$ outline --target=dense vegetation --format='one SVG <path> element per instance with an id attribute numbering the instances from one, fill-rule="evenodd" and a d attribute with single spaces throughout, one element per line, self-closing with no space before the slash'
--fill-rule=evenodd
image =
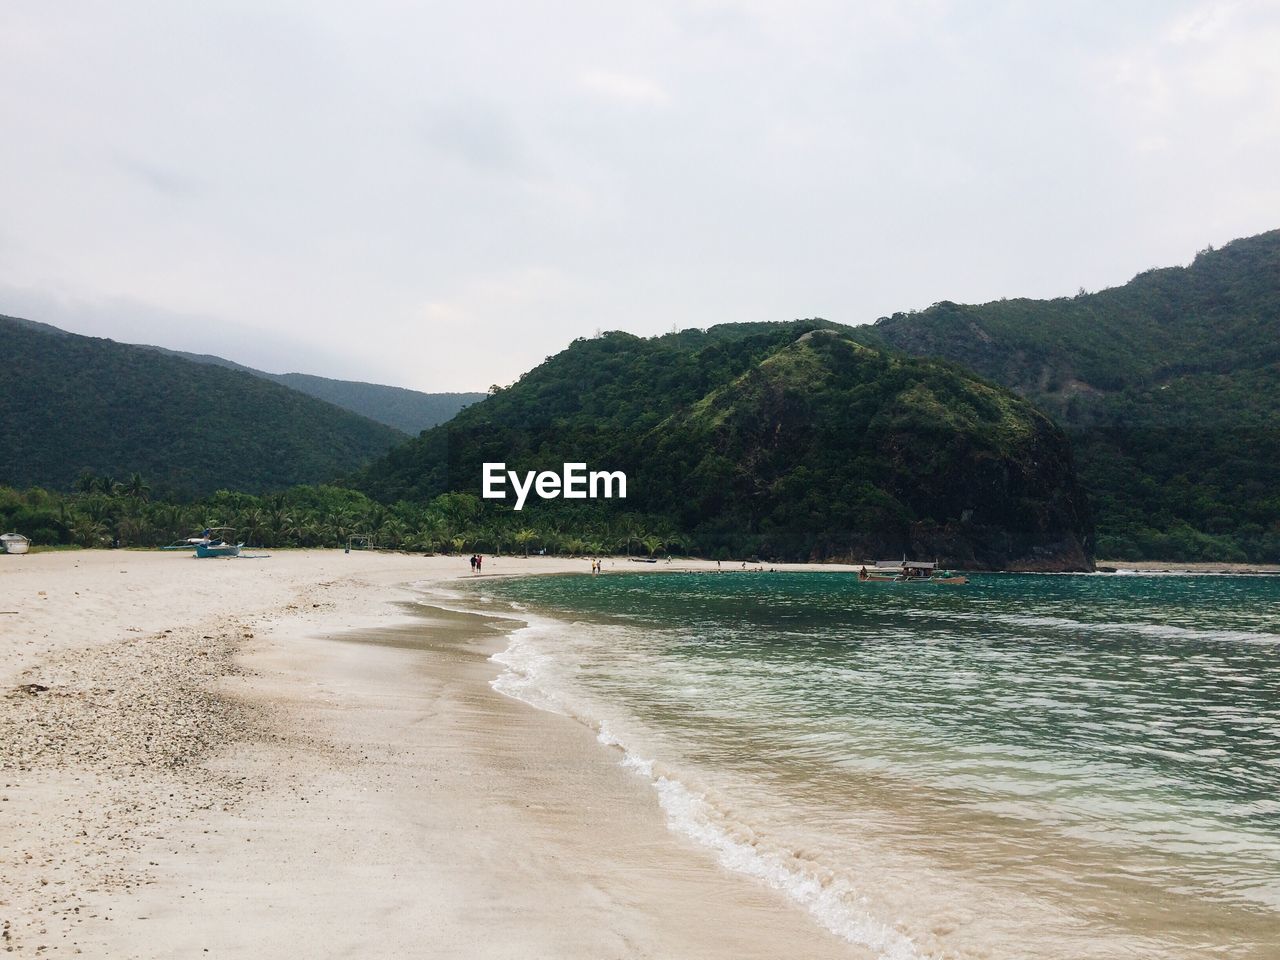
<path id="1" fill-rule="evenodd" d="M 568 460 L 628 473 L 629 506 L 643 514 L 671 518 L 699 552 L 788 558 L 893 556 L 905 552 L 972 567 L 1080 568 L 1088 564 L 1090 527 L 1065 440 L 1052 422 L 1011 393 L 972 378 L 953 366 L 893 356 L 861 346 L 817 320 L 780 324 L 729 325 L 645 339 L 618 332 L 579 341 L 486 400 L 372 464 L 357 481 L 370 495 L 385 501 L 430 499 L 448 491 L 479 494 L 482 462 L 503 461 L 513 470 L 555 469 Z M 524 515 L 564 518 L 578 513 L 562 501 L 531 501 Z"/>
<path id="2" fill-rule="evenodd" d="M 285 387 L 242 372 L 218 369 L 147 349 L 70 334 L 51 327 L 0 317 L 0 354 L 6 361 L 0 386 L 0 482 L 21 488 L 33 484 L 69 490 L 82 469 L 119 475 L 137 471 L 151 477 L 158 493 L 174 496 L 203 495 L 223 487 L 255 492 L 332 479 L 354 470 L 405 437 L 400 432 Z"/>
<path id="3" fill-rule="evenodd" d="M 350 537 L 367 538 L 368 545 L 381 548 L 437 552 L 477 551 L 500 554 L 543 550 L 574 555 L 625 553 L 650 556 L 684 548 L 683 540 L 669 521 L 618 511 L 581 512 L 568 521 L 562 518 L 528 516 L 466 494 L 444 494 L 427 503 L 381 504 L 353 490 L 329 486 L 304 486 L 262 496 L 223 491 L 191 503 L 153 501 L 149 484 L 138 474 L 122 480 L 85 473 L 78 481 L 76 493 L 65 494 L 34 488 L 23 491 L 0 486 L 0 529 L 21 531 L 39 545 L 158 547 L 185 540 L 207 527 L 234 527 L 240 539 L 252 547 L 345 547 Z"/>
<path id="4" fill-rule="evenodd" d="M 941 303 L 919 313 L 896 314 L 856 333 L 863 342 L 960 363 L 1021 393 L 1059 420 L 1072 440 L 1082 480 L 1092 499 L 1098 522 L 1098 555 L 1123 559 L 1280 561 L 1280 269 L 1280 230 L 1201 252 L 1190 266 L 1146 271 L 1122 287 L 1050 301 L 1006 300 L 974 306 Z"/>
<path id="5" fill-rule="evenodd" d="M 148 348 L 197 362 L 242 371 L 283 385 L 411 435 L 447 421 L 463 408 L 484 398 L 486 394 L 461 392 L 426 393 L 401 387 L 355 381 L 340 380 L 300 373 L 274 374 L 248 367 L 218 356 L 166 350 L 158 347 Z"/>
<path id="6" fill-rule="evenodd" d="M 446 492 L 478 492 L 481 462 L 498 459 L 521 471 L 585 459 L 594 466 L 626 470 L 632 481 L 625 523 L 617 505 L 541 503 L 512 518 L 486 504 L 479 512 L 490 531 L 540 530 L 549 542 L 615 543 L 622 528 L 712 554 L 832 557 L 907 552 L 975 565 L 1073 565 L 1090 550 L 1090 520 L 1062 436 L 1045 418 L 968 370 L 1017 392 L 1054 418 L 1069 438 L 1098 524 L 1098 553 L 1120 559 L 1277 561 L 1280 552 L 1280 230 L 1200 253 L 1189 267 L 1149 270 L 1120 288 L 1048 301 L 1006 300 L 969 307 L 948 302 L 853 329 L 816 320 L 777 324 L 728 324 L 645 340 L 620 333 L 578 342 L 526 376 L 356 474 L 356 484 L 411 529 L 421 528 L 417 512 Z M 445 418 L 478 395 L 432 395 L 294 374 L 266 375 L 215 357 L 190 358 L 237 372 L 200 371 L 173 354 L 71 335 L 43 325 L 0 318 L 0 346 L 12 372 L 0 390 L 1 482 L 70 488 L 79 470 L 147 473 L 161 495 L 189 499 L 223 487 L 255 492 L 342 477 L 404 437 L 263 380 L 277 380 L 408 429 Z"/>

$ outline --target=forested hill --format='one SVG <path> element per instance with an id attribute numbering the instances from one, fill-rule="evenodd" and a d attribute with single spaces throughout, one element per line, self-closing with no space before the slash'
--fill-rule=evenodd
<path id="1" fill-rule="evenodd" d="M 157 496 L 208 493 L 220 488 L 259 491 L 328 480 L 349 473 L 406 437 L 400 432 L 278 384 L 241 372 L 200 364 L 149 349 L 71 334 L 43 324 L 0 317 L 0 355 L 6 360 L 0 390 L 0 485 L 69 488 L 82 470 L 119 476 L 138 471 L 147 478 Z"/>
<path id="2" fill-rule="evenodd" d="M 1098 524 L 1099 554 L 1106 557 L 1275 561 L 1280 555 L 1280 254 L 1280 230 L 1202 251 L 1189 266 L 1149 270 L 1121 287 L 1049 301 L 1015 299 L 970 306 L 944 302 L 918 313 L 894 315 L 858 332 L 859 340 L 917 355 L 951 359 L 1017 391 L 1059 419 L 1072 439 L 1082 480 L 1093 501 Z"/>
<path id="3" fill-rule="evenodd" d="M 580 510 L 626 509 L 671 519 L 699 551 L 792 558 L 914 555 L 965 566 L 1079 569 L 1089 566 L 1091 527 L 1065 438 L 1050 420 L 1013 394 L 970 377 L 951 365 L 893 356 L 862 346 L 820 321 L 716 327 L 645 339 L 618 332 L 576 342 L 508 387 L 369 466 L 359 483 L 383 500 L 426 499 L 446 491 L 479 492 L 483 461 L 504 461 L 510 470 L 556 469 L 567 460 L 628 473 L 626 505 L 593 502 Z M 564 501 L 534 502 L 525 507 L 532 520 L 574 514 Z"/>
<path id="4" fill-rule="evenodd" d="M 453 392 L 427 393 L 400 387 L 356 381 L 347 381 L 300 373 L 271 373 L 245 366 L 218 356 L 174 351 L 159 347 L 146 346 L 151 349 L 197 362 L 238 370 L 278 383 L 353 412 L 411 435 L 449 420 L 461 409 L 484 398 L 486 394 L 477 392 Z"/>

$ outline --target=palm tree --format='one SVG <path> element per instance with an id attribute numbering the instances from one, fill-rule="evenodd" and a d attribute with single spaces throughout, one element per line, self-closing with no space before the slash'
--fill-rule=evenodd
<path id="1" fill-rule="evenodd" d="M 105 523 L 82 515 L 77 517 L 71 526 L 70 533 L 73 540 L 82 547 L 89 547 L 100 546 L 108 531 Z"/>
<path id="2" fill-rule="evenodd" d="M 398 549 L 404 541 L 406 530 L 404 523 L 396 517 L 387 515 L 375 531 L 377 545 L 387 548 Z"/>
<path id="3" fill-rule="evenodd" d="M 265 540 L 268 529 L 268 519 L 263 510 L 256 508 L 250 510 L 242 516 L 239 522 L 243 530 L 247 542 L 253 545 L 259 545 L 266 546 Z"/>
<path id="4" fill-rule="evenodd" d="M 154 522 L 157 528 L 163 532 L 163 537 L 167 540 L 173 540 L 190 535 L 189 525 L 186 520 L 185 512 L 182 507 L 172 504 L 163 504 L 154 514 Z"/>
<path id="5" fill-rule="evenodd" d="M 150 531 L 150 526 L 138 513 L 130 512 L 122 516 L 115 525 L 116 536 L 122 546 L 140 545 Z"/>
<path id="6" fill-rule="evenodd" d="M 97 487 L 97 480 L 90 470 L 84 469 L 78 476 L 76 482 L 76 489 L 83 494 L 88 494 L 93 492 Z"/>
<path id="7" fill-rule="evenodd" d="M 80 506 L 82 512 L 91 520 L 104 523 L 111 518 L 113 511 L 113 505 L 110 500 L 97 494 L 86 497 Z"/>
<path id="8" fill-rule="evenodd" d="M 335 544 L 339 546 L 345 545 L 354 525 L 354 517 L 346 510 L 334 510 L 327 513 L 323 519 L 323 526 L 327 537 Z"/>
<path id="9" fill-rule="evenodd" d="M 624 548 L 629 557 L 633 544 L 643 544 L 649 533 L 637 521 L 629 520 L 624 522 L 617 534 L 616 545 Z"/>
<path id="10" fill-rule="evenodd" d="M 277 506 L 273 506 L 266 514 L 266 532 L 271 542 L 263 544 L 267 546 L 278 546 L 289 537 L 292 531 L 292 519 L 287 512 L 282 502 Z"/>
<path id="11" fill-rule="evenodd" d="M 433 552 L 449 539 L 446 524 L 443 517 L 436 513 L 428 511 L 422 514 L 419 519 L 416 528 L 415 540 L 422 549 Z"/>
<path id="12" fill-rule="evenodd" d="M 145 482 L 140 473 L 135 472 L 130 475 L 128 480 L 123 487 L 123 492 L 130 498 L 144 502 L 149 499 L 150 487 Z"/>
<path id="13" fill-rule="evenodd" d="M 322 527 L 315 513 L 306 512 L 297 516 L 293 525 L 293 535 L 296 545 L 306 547 L 316 546 L 323 541 Z"/>
<path id="14" fill-rule="evenodd" d="M 537 531 L 530 528 L 522 528 L 515 533 L 513 539 L 517 545 L 523 546 L 524 550 L 524 557 L 527 558 L 529 554 L 529 544 L 538 537 Z"/>
<path id="15" fill-rule="evenodd" d="M 538 539 L 547 553 L 559 553 L 564 549 L 565 533 L 556 523 L 550 523 L 538 527 Z"/>
<path id="16" fill-rule="evenodd" d="M 495 554 L 499 556 L 502 554 L 503 546 L 510 538 L 505 527 L 500 523 L 492 523 L 485 527 L 483 531 L 485 540 L 492 544 Z"/>

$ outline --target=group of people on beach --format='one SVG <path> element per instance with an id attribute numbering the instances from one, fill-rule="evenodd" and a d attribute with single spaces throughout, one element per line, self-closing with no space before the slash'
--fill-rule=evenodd
<path id="1" fill-rule="evenodd" d="M 470 557 L 470 563 L 473 575 L 481 574 L 482 566 L 483 559 L 482 555 L 474 554 Z"/>

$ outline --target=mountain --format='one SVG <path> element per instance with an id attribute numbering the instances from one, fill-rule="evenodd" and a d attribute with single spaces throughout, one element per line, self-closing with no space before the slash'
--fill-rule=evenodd
<path id="1" fill-rule="evenodd" d="M 1199 252 L 1190 266 L 1148 270 L 1121 287 L 1046 301 L 1015 299 L 970 306 L 944 302 L 917 313 L 896 314 L 856 333 L 862 342 L 915 355 L 953 360 L 1021 394 L 1055 417 L 1071 436 L 1083 483 L 1093 501 L 1098 524 L 1099 555 L 1124 559 L 1275 561 L 1280 555 L 1280 250 L 1280 230 Z"/>
<path id="2" fill-rule="evenodd" d="M 386 501 L 432 498 L 446 491 L 480 493 L 482 463 L 501 460 L 511 470 L 558 469 L 563 462 L 587 461 L 590 469 L 624 470 L 628 478 L 626 509 L 673 519 L 701 552 L 791 558 L 859 558 L 909 554 L 973 568 L 1084 569 L 1090 566 L 1091 530 L 1087 507 L 1075 481 L 1069 444 L 1053 422 L 1015 394 L 972 377 L 954 365 L 896 356 L 857 343 L 843 330 L 817 321 L 730 325 L 643 339 L 619 332 L 578 340 L 506 388 L 371 464 L 356 480 L 367 493 Z M 572 517 L 574 511 L 603 511 L 606 500 L 577 505 L 535 499 L 524 509 Z"/>
<path id="3" fill-rule="evenodd" d="M 43 324 L 0 316 L 0 354 L 6 361 L 0 388 L 0 485 L 68 488 L 82 470 L 119 476 L 141 472 L 158 494 L 205 494 L 220 488 L 260 491 L 331 479 L 349 473 L 406 437 L 403 433 L 281 385 L 238 371 L 220 369 L 144 348 L 72 334 Z"/>
<path id="4" fill-rule="evenodd" d="M 174 351 L 159 347 L 146 346 L 151 349 L 196 362 L 242 371 L 283 385 L 411 435 L 450 419 L 463 408 L 484 398 L 485 393 L 465 392 L 426 393 L 399 387 L 356 381 L 339 380 L 299 373 L 274 374 L 248 367 L 218 356 Z"/>

